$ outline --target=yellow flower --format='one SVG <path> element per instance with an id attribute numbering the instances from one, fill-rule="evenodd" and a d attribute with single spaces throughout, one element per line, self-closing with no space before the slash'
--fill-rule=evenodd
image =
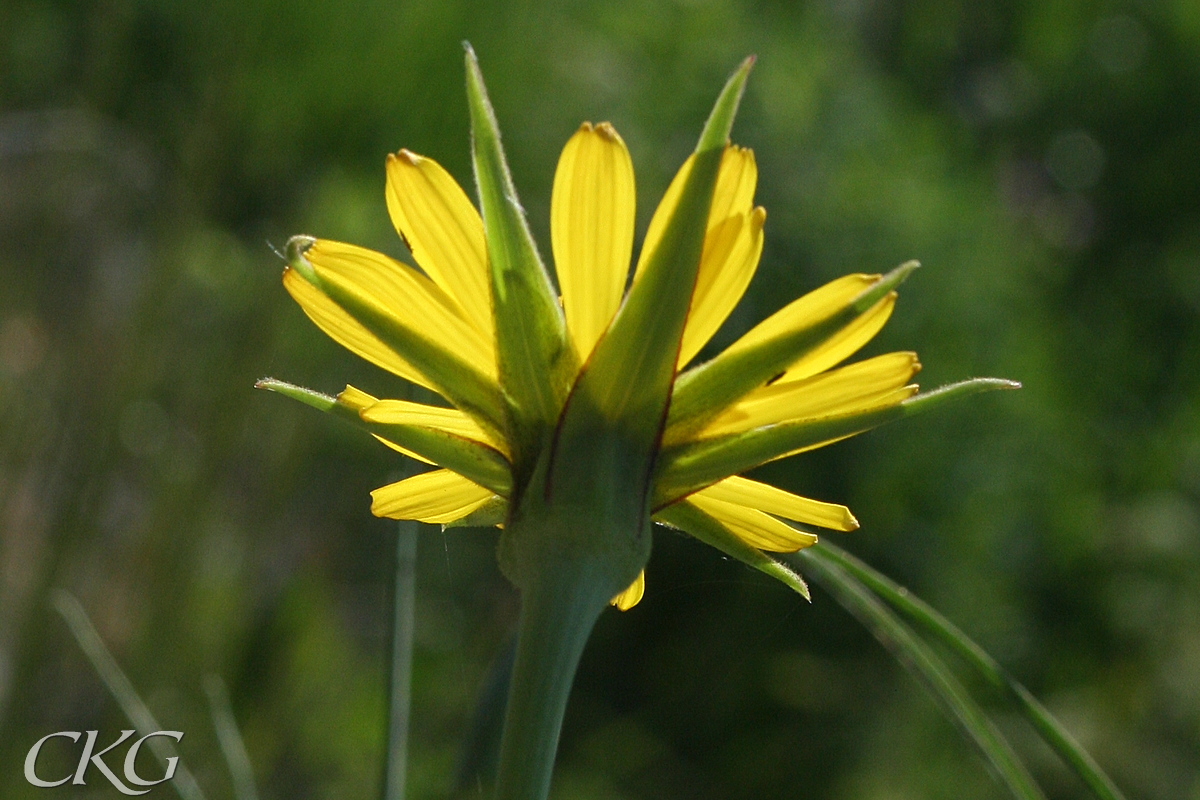
<path id="1" fill-rule="evenodd" d="M 649 508 L 654 520 L 684 531 L 804 591 L 803 581 L 762 552 L 792 552 L 816 543 L 817 536 L 800 525 L 850 532 L 859 525 L 847 507 L 798 496 L 738 474 L 759 464 L 831 443 L 915 410 L 913 376 L 921 367 L 914 352 L 895 352 L 839 367 L 878 332 L 894 310 L 896 286 L 916 264 L 908 264 L 887 275 L 850 274 L 802 296 L 752 329 L 711 362 L 693 366 L 694 359 L 740 301 L 756 270 L 762 249 L 765 211 L 753 204 L 758 172 L 752 150 L 727 144 L 720 155 L 695 281 L 678 351 L 669 411 L 658 430 Z M 504 383 L 499 358 L 497 315 L 503 301 L 494 271 L 498 242 L 489 242 L 484 220 L 457 182 L 434 160 L 403 150 L 387 159 L 386 207 L 417 267 L 351 244 L 305 237 L 293 239 L 283 285 L 315 324 L 340 344 L 390 373 L 443 395 L 450 408 L 375 397 L 349 386 L 335 400 L 272 381 L 265 385 L 363 424 L 386 445 L 436 467 L 428 472 L 374 490 L 371 510 L 376 516 L 444 524 L 504 524 L 511 495 L 522 490 L 537 457 L 526 450 L 552 446 L 535 436 L 522 438 L 514 419 L 538 419 Z M 609 123 L 584 124 L 568 141 L 558 162 L 551 199 L 551 241 L 566 340 L 538 395 L 556 420 L 589 359 L 662 241 L 698 157 L 694 155 L 680 168 L 652 217 L 631 276 L 636 196 L 632 163 L 624 142 Z M 624 610 L 641 600 L 645 572 L 612 602 Z M 638 382 L 640 374 L 627 374 L 614 381 Z"/>

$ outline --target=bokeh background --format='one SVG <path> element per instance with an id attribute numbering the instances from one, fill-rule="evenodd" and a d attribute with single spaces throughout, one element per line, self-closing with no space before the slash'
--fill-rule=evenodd
<path id="1" fill-rule="evenodd" d="M 883 271 L 914 257 L 926 266 L 905 285 L 894 320 L 866 353 L 918 349 L 926 387 L 981 374 L 1020 379 L 1023 391 L 988 396 L 759 471 L 782 487 L 851 506 L 863 529 L 835 540 L 913 589 L 961 626 L 1047 702 L 1133 799 L 1200 800 L 1200 6 L 1193 1 L 715 0 L 550 3 L 477 1 L 5 0 L 0 14 L 0 798 L 118 797 L 93 771 L 89 788 L 33 789 L 21 777 L 21 761 L 34 740 L 54 730 L 120 730 L 126 723 L 48 601 L 54 587 L 73 591 L 164 727 L 186 731 L 182 753 L 211 799 L 232 796 L 200 684 L 209 673 L 227 681 L 263 798 L 374 798 L 381 778 L 394 523 L 369 516 L 367 492 L 405 469 L 392 453 L 331 419 L 251 387 L 266 374 L 332 392 L 349 382 L 383 396 L 406 389 L 322 337 L 280 288 L 278 250 L 292 233 L 311 233 L 402 253 L 384 210 L 383 156 L 403 146 L 435 158 L 470 186 L 461 40 L 471 39 L 483 65 L 530 222 L 548 254 L 548 197 L 558 150 L 582 120 L 611 120 L 629 144 L 638 175 L 639 231 L 694 138 L 723 79 L 747 52 L 760 56 L 734 135 L 757 153 L 768 240 L 755 284 L 714 343 L 722 346 L 798 294 L 848 271 Z M 644 601 L 631 613 L 606 613 L 586 653 L 566 722 L 554 797 L 609 798 L 1004 798 L 1004 792 L 916 683 L 828 595 L 816 590 L 811 604 L 695 542 L 658 532 Z M 425 530 L 419 548 L 411 796 L 447 797 L 479 689 L 512 628 L 520 602 L 494 566 L 495 532 Z M 1004 704 L 989 704 L 1053 799 L 1084 797 L 1079 785 Z"/>

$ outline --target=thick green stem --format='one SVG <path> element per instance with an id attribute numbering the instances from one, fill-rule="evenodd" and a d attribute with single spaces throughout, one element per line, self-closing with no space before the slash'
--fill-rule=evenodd
<path id="1" fill-rule="evenodd" d="M 547 796 L 565 710 L 575 672 L 590 632 L 611 596 L 584 563 L 577 569 L 546 570 L 523 591 L 518 643 L 505 721 L 495 793 L 496 800 L 544 800 Z"/>

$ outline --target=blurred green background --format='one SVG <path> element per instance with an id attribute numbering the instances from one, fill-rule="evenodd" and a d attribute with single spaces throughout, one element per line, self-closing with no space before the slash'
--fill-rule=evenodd
<path id="1" fill-rule="evenodd" d="M 894 320 L 866 353 L 919 350 L 925 387 L 981 374 L 1021 379 L 1024 391 L 990 396 L 760 470 L 759 478 L 854 509 L 863 529 L 835 540 L 910 587 L 963 627 L 1042 698 L 1134 799 L 1200 800 L 1200 6 L 1193 1 L 830 0 L 805 4 L 719 0 L 547 3 L 170 0 L 5 0 L 0 18 L 0 798 L 118 797 L 93 771 L 89 788 L 34 789 L 21 778 L 21 762 L 35 739 L 56 730 L 120 730 L 126 723 L 47 600 L 55 586 L 74 592 L 165 728 L 184 730 L 183 756 L 213 800 L 231 793 L 200 686 L 207 673 L 226 679 L 264 798 L 374 798 L 380 781 L 394 523 L 369 516 L 368 492 L 405 469 L 394 454 L 337 422 L 251 387 L 266 374 L 332 392 L 349 383 L 395 397 L 400 383 L 328 342 L 280 288 L 277 248 L 300 231 L 401 253 L 384 208 L 383 156 L 402 147 L 433 157 L 470 186 L 461 39 L 477 48 L 532 227 L 548 253 L 548 197 L 558 150 L 582 120 L 611 120 L 629 144 L 638 175 L 639 232 L 695 136 L 723 79 L 747 52 L 760 56 L 734 136 L 757 153 L 768 238 L 757 280 L 714 344 L 722 346 L 797 295 L 847 271 L 883 271 L 914 257 L 926 266 L 905 285 Z M 829 596 L 815 590 L 812 604 L 693 541 L 658 532 L 644 602 L 628 614 L 606 613 L 586 653 L 566 722 L 554 793 L 557 798 L 1004 798 L 1003 790 L 921 689 Z M 420 539 L 411 785 L 414 798 L 446 797 L 480 684 L 514 624 L 519 599 L 496 570 L 493 531 L 432 531 Z M 1083 798 L 1081 786 L 1001 705 L 998 717 L 1053 798 Z"/>

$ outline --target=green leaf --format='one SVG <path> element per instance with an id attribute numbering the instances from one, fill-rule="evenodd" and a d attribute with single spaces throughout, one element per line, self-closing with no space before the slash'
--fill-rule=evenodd
<path id="1" fill-rule="evenodd" d="M 993 686 L 1005 692 L 1018 706 L 1050 747 L 1056 751 L 1100 800 L 1125 800 L 1124 796 L 1112 781 L 1086 751 L 1032 694 L 980 647 L 944 616 L 905 589 L 857 558 L 835 546 L 823 543 L 820 551 L 812 557 L 830 560 L 851 575 L 913 622 L 947 646 Z"/>
<path id="2" fill-rule="evenodd" d="M 684 501 L 672 505 L 657 512 L 653 518 L 657 521 L 677 529 L 743 563 L 778 580 L 807 599 L 811 599 L 806 583 L 788 566 L 775 560 L 738 538 L 717 520 L 693 505 Z"/>
<path id="3" fill-rule="evenodd" d="M 256 383 L 256 387 L 278 393 L 321 411 L 332 414 L 362 429 L 389 441 L 438 465 L 451 470 L 476 483 L 506 497 L 512 490 L 511 467 L 502 454 L 488 445 L 434 428 L 417 425 L 368 423 L 361 418 L 356 408 L 330 396 L 274 379 L 262 379 Z"/>
<path id="4" fill-rule="evenodd" d="M 577 366 L 573 347 L 569 346 L 563 313 L 524 216 L 503 151 L 499 129 L 474 52 L 466 43 L 467 93 L 471 124 L 473 160 L 483 219 L 491 277 L 500 382 L 507 397 L 513 430 L 514 462 L 523 463 L 525 455 L 536 453 L 560 412 Z"/>
<path id="5" fill-rule="evenodd" d="M 668 420 L 669 438 L 676 441 L 700 429 L 715 416 L 749 392 L 762 386 L 881 302 L 920 265 L 911 260 L 885 275 L 835 313 L 749 346 L 729 348 L 715 358 L 684 373 L 676 383 Z"/>
<path id="6" fill-rule="evenodd" d="M 826 555 L 819 544 L 796 554 L 793 558 L 804 563 L 807 573 L 831 594 L 877 638 L 910 673 L 922 683 L 967 737 L 973 741 L 992 767 L 997 777 L 1018 800 L 1046 800 L 1044 796 L 1011 746 L 928 645 L 862 583 Z"/>
<path id="7" fill-rule="evenodd" d="M 1019 383 L 1002 379 L 980 378 L 949 385 L 890 406 L 835 416 L 779 423 L 739 433 L 696 440 L 665 449 L 660 456 L 655 485 L 654 507 L 658 508 L 692 492 L 731 476 L 794 452 L 858 434 L 889 422 L 936 408 L 946 402 L 986 391 L 1019 388 Z"/>

